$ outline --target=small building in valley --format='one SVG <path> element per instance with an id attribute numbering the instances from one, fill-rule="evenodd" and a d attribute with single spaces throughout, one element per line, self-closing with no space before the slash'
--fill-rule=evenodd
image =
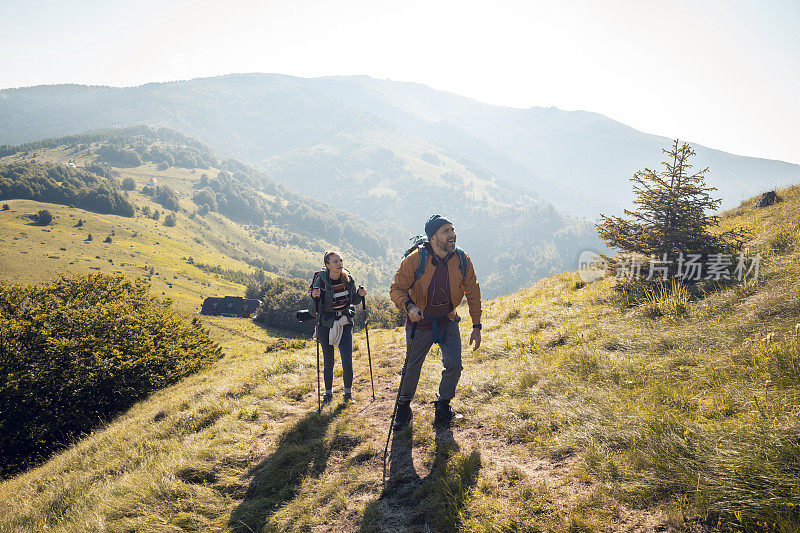
<path id="1" fill-rule="evenodd" d="M 262 304 L 262 300 L 252 299 L 246 299 L 242 297 L 234 296 L 227 296 L 223 297 L 209 297 L 204 300 L 201 310 L 201 314 L 205 315 L 249 318 Z"/>

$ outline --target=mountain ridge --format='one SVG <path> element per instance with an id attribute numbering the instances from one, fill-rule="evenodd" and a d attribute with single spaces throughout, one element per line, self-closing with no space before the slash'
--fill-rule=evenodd
<path id="1" fill-rule="evenodd" d="M 525 186 L 545 200 L 552 201 L 559 211 L 595 219 L 599 213 L 619 212 L 631 202 L 628 179 L 636 171 L 651 163 L 670 140 L 655 134 L 644 133 L 604 115 L 586 110 L 566 111 L 553 106 L 521 108 L 498 106 L 431 88 L 419 83 L 378 80 L 365 76 L 328 76 L 309 78 L 276 74 L 244 73 L 181 81 L 148 83 L 133 87 L 56 85 L 0 90 L 0 123 L 12 117 L 2 107 L 14 98 L 41 93 L 58 96 L 59 88 L 68 88 L 86 98 L 98 98 L 99 107 L 107 106 L 110 93 L 122 99 L 116 112 L 107 108 L 107 119 L 91 124 L 64 117 L 73 124 L 71 133 L 112 123 L 166 125 L 198 137 L 223 153 L 261 166 L 290 145 L 301 148 L 306 140 L 318 139 L 347 124 L 356 128 L 360 122 L 381 118 L 433 142 L 468 155 L 491 170 L 496 166 L 501 175 Z M 733 154 L 695 144 L 700 167 L 711 166 L 710 183 L 718 188 L 724 200 L 723 208 L 729 208 L 763 188 L 791 183 L 800 173 L 800 166 L 790 163 Z M 0 133 L 0 142 L 13 142 L 63 134 L 55 125 L 47 133 L 19 125 Z M 199 121 L 190 105 L 171 107 L 164 95 L 183 90 L 187 104 L 208 93 L 202 107 L 206 120 Z M 298 113 L 292 117 L 284 116 L 278 131 L 270 135 L 263 124 L 279 115 L 264 113 L 270 100 L 275 107 L 288 106 Z M 135 110 L 124 101 L 136 93 L 144 94 L 146 104 Z M 244 116 L 254 111 L 266 120 L 260 124 L 225 117 Z M 219 106 L 222 100 L 233 98 L 242 104 L 229 109 Z M 347 107 L 332 115 L 337 100 Z M 222 125 L 225 135 L 213 133 Z M 295 135 L 300 130 L 306 134 L 302 140 Z M 218 126 L 202 126 L 210 120 Z M 318 115 L 323 110 L 328 117 Z"/>
<path id="2" fill-rule="evenodd" d="M 387 231 L 397 240 L 421 233 L 425 219 L 435 212 L 450 217 L 463 231 L 459 236 L 464 248 L 484 257 L 475 264 L 485 274 L 487 294 L 500 294 L 572 266 L 583 249 L 603 250 L 589 219 L 623 210 L 632 199 L 629 178 L 641 168 L 658 166 L 666 141 L 588 111 L 564 111 L 553 108 L 503 108 L 452 95 L 410 82 L 387 82 L 365 77 L 305 78 L 254 73 L 223 76 L 118 89 L 72 86 L 65 93 L 57 86 L 2 92 L 7 98 L 0 101 L 0 140 L 56 130 L 84 130 L 118 124 L 142 124 L 169 127 L 203 142 L 225 157 L 233 157 L 267 172 L 275 181 L 352 213 Z M 711 166 L 706 183 L 716 188 L 725 208 L 799 174 L 800 166 L 725 154 L 695 145 L 697 167 Z M 501 238 L 513 227 L 529 228 L 512 239 Z"/>

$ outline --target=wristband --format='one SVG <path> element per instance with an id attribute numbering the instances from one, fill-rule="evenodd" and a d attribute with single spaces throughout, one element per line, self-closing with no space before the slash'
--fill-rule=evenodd
<path id="1" fill-rule="evenodd" d="M 481 330 L 482 329 L 482 325 L 481 323 L 477 323 L 472 325 L 473 329 Z"/>

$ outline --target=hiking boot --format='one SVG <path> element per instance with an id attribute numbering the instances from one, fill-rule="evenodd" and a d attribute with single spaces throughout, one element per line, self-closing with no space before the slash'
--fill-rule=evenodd
<path id="1" fill-rule="evenodd" d="M 330 403 L 331 402 L 333 398 L 332 393 L 325 393 L 322 400 L 322 405 L 324 406 Z"/>
<path id="2" fill-rule="evenodd" d="M 434 402 L 435 408 L 435 414 L 433 423 L 434 427 L 441 428 L 445 428 L 450 427 L 452 420 L 457 417 L 456 413 L 451 409 L 449 400 L 439 400 Z"/>
<path id="3" fill-rule="evenodd" d="M 343 399 L 342 401 L 346 403 L 355 403 L 355 401 L 353 398 L 352 393 L 344 393 L 343 395 Z"/>
<path id="4" fill-rule="evenodd" d="M 395 419 L 394 427 L 395 431 L 401 429 L 410 423 L 412 419 L 412 411 L 410 407 L 410 402 L 399 402 Z"/>

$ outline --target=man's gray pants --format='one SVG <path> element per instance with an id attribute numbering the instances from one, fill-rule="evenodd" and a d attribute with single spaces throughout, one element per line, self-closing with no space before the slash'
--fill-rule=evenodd
<path id="1" fill-rule="evenodd" d="M 462 371 L 461 344 L 459 325 L 460 317 L 455 320 L 447 320 L 442 340 L 440 344 L 444 369 L 442 371 L 438 397 L 442 400 L 451 400 L 454 396 L 456 387 Z M 427 354 L 434 343 L 433 330 L 417 330 L 409 351 L 408 348 L 411 328 L 407 325 L 406 333 L 408 360 L 400 396 L 400 402 L 410 402 L 415 394 L 423 364 Z"/>

